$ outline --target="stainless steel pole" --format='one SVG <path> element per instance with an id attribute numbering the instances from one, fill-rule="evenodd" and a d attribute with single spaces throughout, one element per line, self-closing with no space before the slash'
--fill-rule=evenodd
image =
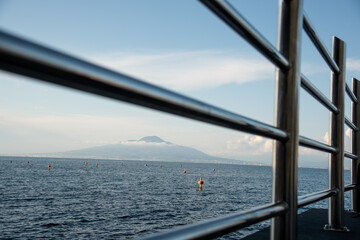
<path id="1" fill-rule="evenodd" d="M 360 185 L 360 171 L 359 173 L 360 167 L 360 131 L 352 131 L 351 140 L 352 145 L 351 146 L 351 151 L 353 154 L 358 156 L 358 160 L 352 159 L 351 162 L 351 183 L 356 185 L 358 187 L 351 191 L 351 205 L 352 211 L 359 214 L 360 212 L 360 192 L 358 188 Z M 356 127 L 360 128 L 360 101 L 359 103 L 360 97 L 360 81 L 352 77 L 352 88 L 357 99 L 358 103 L 353 102 L 352 107 L 352 121 Z"/>
<path id="2" fill-rule="evenodd" d="M 279 0 L 279 7 L 278 32 L 278 48 L 280 52 L 290 62 L 290 67 L 287 71 L 277 68 L 276 72 L 275 101 L 275 126 L 286 131 L 289 136 L 287 140 L 283 141 L 276 141 L 274 145 L 273 158 L 273 203 L 284 202 L 288 205 L 288 212 L 284 215 L 273 218 L 271 228 L 271 239 L 275 240 L 293 240 L 297 238 L 297 177 L 298 155 L 299 138 L 298 123 L 298 114 L 299 110 L 298 103 L 300 83 L 301 36 L 302 32 L 303 14 L 303 0 L 297 0 L 289 1 L 283 0 Z"/>
<path id="3" fill-rule="evenodd" d="M 340 71 L 337 73 L 331 72 L 331 94 L 330 98 L 333 103 L 338 109 L 338 113 L 336 114 L 330 112 L 330 144 L 334 147 L 338 149 L 337 153 L 331 154 L 329 156 L 329 188 L 331 189 L 335 188 L 339 190 L 338 194 L 329 199 L 328 223 L 325 227 L 326 230 L 344 231 L 348 230 L 344 225 L 344 165 L 343 166 L 344 158 L 344 122 L 345 124 L 344 112 L 345 76 L 345 65 L 346 61 L 345 56 L 345 43 L 337 37 L 333 37 L 332 42 L 332 56 L 339 67 Z"/>

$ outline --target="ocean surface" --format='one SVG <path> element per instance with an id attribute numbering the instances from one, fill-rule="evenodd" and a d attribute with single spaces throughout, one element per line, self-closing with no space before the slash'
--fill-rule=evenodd
<path id="1" fill-rule="evenodd" d="M 60 239 L 131 239 L 193 223 L 207 219 L 248 209 L 260 205 L 271 202 L 272 172 L 271 167 L 240 165 L 200 163 L 178 163 L 162 162 L 66 159 L 11 157 L 0 157 L 0 239 L 37 239 L 41 238 Z M 299 168 L 299 196 L 313 192 L 327 189 L 328 171 L 323 169 Z M 238 239 L 268 225 L 267 221 L 219 238 L 221 239 Z M 327 199 L 307 207 L 327 208 Z M 201 176 L 205 184 L 200 192 L 198 182 Z M 345 197 L 346 208 L 350 207 L 349 192 Z M 349 171 L 345 171 L 345 183 L 349 183 Z M 47 168 L 50 162 L 51 168 Z"/>

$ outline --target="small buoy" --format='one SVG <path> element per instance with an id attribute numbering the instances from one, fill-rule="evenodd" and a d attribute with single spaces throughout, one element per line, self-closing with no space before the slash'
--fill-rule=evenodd
<path id="1" fill-rule="evenodd" d="M 215 172 L 215 168 L 213 168 L 213 172 Z"/>
<path id="2" fill-rule="evenodd" d="M 162 164 L 160 164 L 160 168 L 162 168 Z"/>
<path id="3" fill-rule="evenodd" d="M 202 177 L 201 176 L 199 182 L 198 180 L 199 187 L 199 191 L 202 191 L 202 185 L 205 183 L 202 181 Z"/>
<path id="4" fill-rule="evenodd" d="M 27 161 L 27 165 L 29 165 L 29 161 Z"/>
<path id="5" fill-rule="evenodd" d="M 200 181 L 199 179 L 198 183 L 201 187 L 204 183 L 204 181 L 202 181 L 202 177 L 200 177 Z"/>
<path id="6" fill-rule="evenodd" d="M 147 166 L 147 164 L 144 165 Z"/>
<path id="7" fill-rule="evenodd" d="M 98 161 L 96 164 L 97 168 L 98 166 Z"/>
<path id="8" fill-rule="evenodd" d="M 184 174 L 186 174 L 186 169 L 184 169 Z"/>
<path id="9" fill-rule="evenodd" d="M 51 164 L 49 162 L 48 166 L 49 170 L 51 168 Z"/>

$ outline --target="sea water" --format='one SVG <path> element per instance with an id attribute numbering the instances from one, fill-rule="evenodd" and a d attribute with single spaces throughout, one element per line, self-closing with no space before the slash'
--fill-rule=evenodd
<path id="1" fill-rule="evenodd" d="M 22 157 L 0 157 L 0 239 L 28 239 L 49 238 L 72 239 L 131 239 L 224 215 L 248 209 L 271 202 L 272 174 L 271 167 L 263 166 L 197 163 L 132 161 L 77 159 L 28 158 Z M 328 171 L 324 169 L 299 168 L 299 196 L 327 188 Z M 269 222 L 264 222 L 225 236 L 221 239 L 236 239 L 267 226 Z M 313 204 L 308 207 L 327 208 L 327 200 Z M 198 182 L 201 176 L 204 184 L 200 192 Z M 349 195 L 346 194 L 346 206 L 349 207 Z M 349 179 L 349 171 L 345 171 L 347 184 Z"/>

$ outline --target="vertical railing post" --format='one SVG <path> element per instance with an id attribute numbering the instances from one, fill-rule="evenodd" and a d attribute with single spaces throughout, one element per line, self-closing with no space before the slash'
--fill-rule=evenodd
<path id="1" fill-rule="evenodd" d="M 358 188 L 360 185 L 360 131 L 352 131 L 351 138 L 351 151 L 354 155 L 358 156 L 358 160 L 352 159 L 351 162 L 351 183 L 356 184 L 357 188 L 351 191 L 351 205 L 352 211 L 358 214 L 360 213 L 360 191 Z M 353 102 L 352 107 L 352 122 L 360 129 L 360 84 L 359 80 L 352 78 L 352 89 L 355 95 L 358 100 L 358 103 Z"/>
<path id="2" fill-rule="evenodd" d="M 299 98 L 300 78 L 301 40 L 303 17 L 303 0 L 294 0 L 290 1 L 284 0 L 279 0 L 278 36 L 277 46 L 279 50 L 290 63 L 289 69 L 281 69 L 277 68 L 276 72 L 275 101 L 275 111 L 274 115 L 275 125 L 279 128 L 288 132 L 288 139 L 282 142 L 276 141 L 274 145 L 273 158 L 273 193 L 272 197 L 274 203 L 284 202 L 288 205 L 288 210 L 286 214 L 273 218 L 271 228 L 271 239 L 275 240 L 293 240 L 297 238 L 297 168 L 298 162 L 299 126 L 298 122 L 299 114 Z"/>
<path id="3" fill-rule="evenodd" d="M 338 150 L 336 154 L 329 154 L 329 188 L 334 188 L 339 190 L 337 195 L 333 196 L 329 200 L 328 223 L 325 227 L 326 230 L 344 231 L 347 230 L 344 226 L 344 152 L 344 104 L 345 82 L 345 43 L 337 37 L 333 37 L 332 44 L 332 56 L 340 69 L 338 73 L 332 72 L 331 75 L 331 90 L 330 97 L 332 102 L 338 109 L 338 113 L 330 112 L 330 144 Z"/>

